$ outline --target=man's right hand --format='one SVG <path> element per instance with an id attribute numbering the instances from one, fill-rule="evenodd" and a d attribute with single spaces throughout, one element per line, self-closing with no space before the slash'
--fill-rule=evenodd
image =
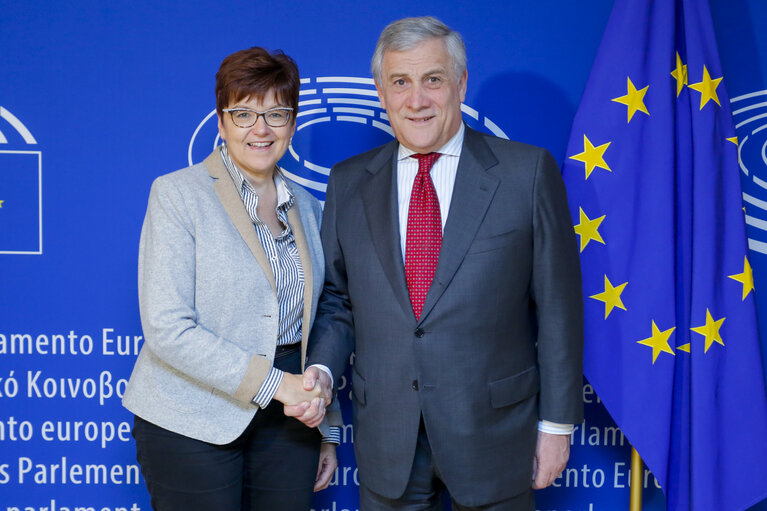
<path id="1" fill-rule="evenodd" d="M 284 412 L 286 416 L 294 417 L 309 427 L 318 427 L 324 418 L 325 412 L 325 408 L 332 400 L 332 383 L 329 375 L 324 371 L 316 367 L 312 366 L 306 369 L 303 376 L 303 389 L 306 391 L 315 391 L 319 390 L 319 397 L 296 404 L 285 403 Z"/>
<path id="2" fill-rule="evenodd" d="M 308 402 L 321 397 L 322 393 L 320 386 L 316 385 L 307 388 L 301 375 L 284 372 L 282 380 L 273 397 L 285 405 L 298 405 L 305 402 Z"/>

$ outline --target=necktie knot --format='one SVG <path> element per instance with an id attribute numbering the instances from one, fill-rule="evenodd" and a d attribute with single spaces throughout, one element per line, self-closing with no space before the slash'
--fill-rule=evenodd
<path id="1" fill-rule="evenodd" d="M 419 167 L 418 171 L 420 174 L 425 173 L 429 173 L 433 165 L 441 155 L 441 153 L 435 152 L 432 152 L 424 154 L 416 153 L 410 157 L 417 159 L 419 163 Z"/>

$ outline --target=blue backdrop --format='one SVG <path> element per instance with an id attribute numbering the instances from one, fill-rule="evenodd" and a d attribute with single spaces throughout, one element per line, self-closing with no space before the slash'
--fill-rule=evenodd
<path id="1" fill-rule="evenodd" d="M 216 141 L 213 88 L 215 71 L 226 54 L 254 45 L 283 50 L 297 61 L 303 78 L 300 128 L 282 164 L 295 179 L 323 199 L 327 170 L 334 162 L 391 138 L 370 80 L 369 61 L 378 34 L 387 23 L 402 16 L 433 14 L 462 33 L 467 44 L 469 79 L 464 115 L 470 126 L 548 148 L 562 164 L 570 127 L 613 3 L 609 0 L 528 2 L 425 1 L 355 2 L 152 1 L 56 3 L 30 0 L 0 4 L 0 343 L 0 510 L 150 510 L 149 500 L 137 467 L 130 429 L 132 418 L 120 405 L 120 396 L 142 341 L 136 294 L 137 243 L 152 179 L 201 159 Z M 767 134 L 767 123 L 767 37 L 767 4 L 758 0 L 711 0 L 710 5 L 741 147 L 745 201 L 760 318 L 767 321 L 767 302 L 760 290 L 767 282 Z M 588 385 L 583 386 L 587 422 L 576 429 L 570 466 L 554 487 L 537 493 L 537 509 L 592 511 L 628 508 L 629 447 Z M 345 427 L 339 467 L 331 488 L 317 495 L 314 510 L 351 511 L 358 507 L 350 425 Z M 645 510 L 665 510 L 663 495 L 650 474 L 645 479 Z M 341 379 L 341 398 L 348 413 L 348 385 Z"/>

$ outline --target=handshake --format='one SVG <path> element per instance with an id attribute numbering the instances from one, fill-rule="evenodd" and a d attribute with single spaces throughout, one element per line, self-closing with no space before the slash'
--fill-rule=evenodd
<path id="1" fill-rule="evenodd" d="M 309 427 L 317 427 L 323 421 L 326 407 L 332 402 L 332 384 L 330 376 L 324 371 L 315 366 L 307 367 L 303 375 L 293 374 L 285 372 L 282 380 L 274 395 L 275 399 L 283 403 L 285 416 L 294 417 Z"/>

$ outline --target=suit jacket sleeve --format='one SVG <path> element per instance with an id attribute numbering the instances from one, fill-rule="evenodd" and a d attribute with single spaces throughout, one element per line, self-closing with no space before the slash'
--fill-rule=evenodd
<path id="1" fill-rule="evenodd" d="M 533 190 L 533 265 L 531 291 L 537 317 L 537 354 L 541 380 L 539 418 L 557 423 L 574 424 L 583 421 L 582 382 L 583 335 L 583 304 L 579 257 L 574 231 L 563 181 L 556 163 L 551 155 L 544 151 L 538 162 Z"/>
<path id="2" fill-rule="evenodd" d="M 199 323 L 195 306 L 196 259 L 194 222 L 189 209 L 195 204 L 188 204 L 184 196 L 168 175 L 155 180 L 151 191 L 139 247 L 139 298 L 141 319 L 146 343 L 153 354 L 178 371 L 209 386 L 217 389 L 245 403 L 249 403 L 259 390 L 272 365 L 265 357 L 253 355 Z"/>
<path id="3" fill-rule="evenodd" d="M 343 195 L 339 193 L 338 172 L 336 166 L 329 175 L 321 232 L 322 243 L 325 259 L 325 283 L 319 300 L 316 318 L 309 339 L 308 364 L 324 364 L 331 370 L 336 379 L 344 372 L 350 356 L 354 349 L 354 324 L 349 296 L 348 285 L 343 253 L 338 241 L 336 224 L 339 201 L 343 201 Z"/>

